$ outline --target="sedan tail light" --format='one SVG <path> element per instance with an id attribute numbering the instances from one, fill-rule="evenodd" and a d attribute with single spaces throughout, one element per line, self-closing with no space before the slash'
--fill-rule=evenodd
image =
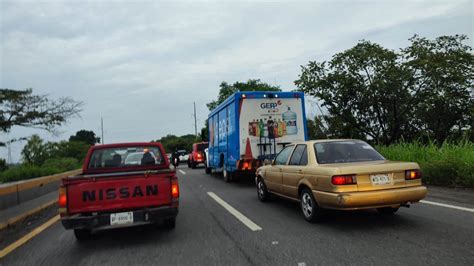
<path id="1" fill-rule="evenodd" d="M 422 174 L 420 170 L 418 169 L 414 169 L 416 170 L 409 170 L 405 171 L 405 179 L 408 180 L 420 179 L 422 176 Z"/>
<path id="2" fill-rule="evenodd" d="M 331 181 L 333 185 L 346 185 L 357 184 L 357 180 L 355 175 L 338 175 L 336 176 L 332 176 L 332 177 Z"/>

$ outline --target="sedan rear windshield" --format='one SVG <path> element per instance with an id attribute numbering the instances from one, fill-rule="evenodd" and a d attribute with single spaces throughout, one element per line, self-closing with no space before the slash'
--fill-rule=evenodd
<path id="1" fill-rule="evenodd" d="M 165 164 L 165 160 L 164 160 L 160 150 L 158 147 L 145 147 L 137 146 L 135 147 L 120 147 L 100 149 L 95 150 L 92 154 L 88 167 L 90 169 L 120 168 L 130 168 L 139 167 L 141 168 L 149 166 L 151 167 Z"/>
<path id="2" fill-rule="evenodd" d="M 385 160 L 385 158 L 381 155 L 372 147 L 368 144 L 362 141 L 354 140 L 348 141 L 341 141 L 327 142 L 315 143 L 314 145 L 316 156 L 317 161 L 321 164 L 344 163 L 357 162 L 370 161 Z"/>

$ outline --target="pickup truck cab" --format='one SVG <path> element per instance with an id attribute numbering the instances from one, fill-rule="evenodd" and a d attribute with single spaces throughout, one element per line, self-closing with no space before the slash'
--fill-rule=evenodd
<path id="1" fill-rule="evenodd" d="M 171 169 L 162 145 L 158 143 L 126 143 L 122 144 L 95 145 L 90 148 L 84 161 L 82 173 L 78 175 L 69 177 L 63 179 L 59 191 L 59 211 L 63 226 L 67 229 L 74 229 L 74 234 L 78 240 L 87 239 L 93 230 L 157 223 L 164 223 L 165 227 L 170 229 L 174 228 L 179 205 L 179 186 L 175 170 Z"/>

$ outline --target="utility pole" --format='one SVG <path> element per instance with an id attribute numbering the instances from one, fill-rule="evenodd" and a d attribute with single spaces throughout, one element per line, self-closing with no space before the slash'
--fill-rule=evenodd
<path id="1" fill-rule="evenodd" d="M 104 136 L 103 123 L 103 119 L 101 116 L 101 136 L 102 144 L 104 144 Z"/>
<path id="2" fill-rule="evenodd" d="M 8 142 L 6 143 L 8 151 L 7 163 L 8 165 L 12 164 L 12 160 L 11 149 L 11 142 Z"/>
<path id="3" fill-rule="evenodd" d="M 196 140 L 198 136 L 197 133 L 197 124 L 196 109 L 196 104 L 194 101 L 194 118 L 195 132 Z"/>

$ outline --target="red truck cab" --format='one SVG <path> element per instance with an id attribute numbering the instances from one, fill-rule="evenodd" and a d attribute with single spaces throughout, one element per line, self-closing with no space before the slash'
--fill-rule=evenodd
<path id="1" fill-rule="evenodd" d="M 206 165 L 205 164 L 206 160 L 206 157 L 204 151 L 208 146 L 208 142 L 201 142 L 197 143 L 194 143 L 192 149 L 191 153 L 189 154 L 188 163 L 188 167 L 193 169 L 200 164 Z"/>
<path id="2" fill-rule="evenodd" d="M 174 169 L 171 169 L 165 151 L 160 143 L 126 143 L 122 144 L 95 145 L 90 148 L 84 161 L 81 174 L 63 179 L 59 190 L 59 211 L 63 226 L 67 229 L 74 229 L 75 236 L 79 240 L 88 238 L 93 230 L 156 223 L 163 223 L 169 229 L 174 229 L 179 205 L 179 189 L 178 180 Z"/>

